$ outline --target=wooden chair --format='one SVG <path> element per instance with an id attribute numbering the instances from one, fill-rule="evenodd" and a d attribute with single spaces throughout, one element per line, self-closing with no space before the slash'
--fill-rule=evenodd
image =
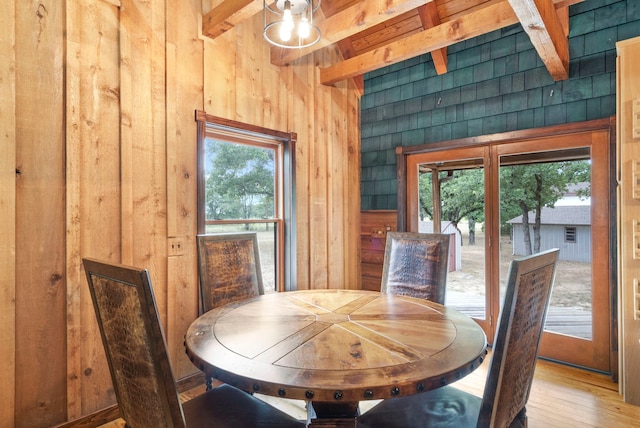
<path id="1" fill-rule="evenodd" d="M 264 294 L 257 237 L 257 233 L 247 233 L 221 234 L 197 235 L 199 275 L 202 307 L 203 312 L 225 304 Z"/>
<path id="2" fill-rule="evenodd" d="M 257 237 L 256 232 L 247 232 L 245 233 L 223 234 L 202 234 L 197 236 L 199 281 L 201 298 L 202 314 L 216 307 L 237 301 L 264 294 Z M 207 376 L 206 387 L 207 391 L 212 388 L 212 379 Z"/>
<path id="3" fill-rule="evenodd" d="M 304 427 L 303 423 L 248 394 L 228 385 L 223 385 L 181 404 L 166 349 L 165 339 L 159 319 L 148 271 L 126 266 L 111 264 L 89 259 L 83 259 L 84 266 L 120 412 L 127 425 L 134 428 L 185 427 L 275 427 Z"/>
<path id="4" fill-rule="evenodd" d="M 449 386 L 406 397 L 385 400 L 360 417 L 357 423 L 357 428 L 430 427 L 526 427 L 527 423 L 525 406 L 529 396 L 541 337 L 555 273 L 558 251 L 554 249 L 511 262 L 505 298 L 493 347 L 493 354 L 482 399 Z"/>
<path id="5" fill-rule="evenodd" d="M 443 234 L 431 234 L 400 232 L 388 232 L 387 234 L 381 286 L 381 292 L 423 298 L 437 303 L 444 304 L 445 298 L 446 281 L 448 270 L 449 246 L 450 236 Z"/>

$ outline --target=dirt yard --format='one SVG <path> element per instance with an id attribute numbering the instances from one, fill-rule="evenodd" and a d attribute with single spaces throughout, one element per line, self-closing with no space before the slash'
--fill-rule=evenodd
<path id="1" fill-rule="evenodd" d="M 552 295 L 551 305 L 586 310 L 591 310 L 591 265 L 587 263 L 564 261 L 559 261 L 556 274 L 556 278 Z M 463 234 L 462 261 L 462 271 L 450 272 L 448 276 L 448 289 L 472 294 L 484 295 L 484 287 L 485 283 L 484 272 L 485 241 L 483 232 L 476 230 L 476 245 L 468 245 L 468 231 L 461 227 Z M 500 246 L 501 260 L 501 279 L 502 287 L 507 278 L 510 261 L 516 257 L 512 255 L 512 244 L 509 236 L 501 238 Z"/>

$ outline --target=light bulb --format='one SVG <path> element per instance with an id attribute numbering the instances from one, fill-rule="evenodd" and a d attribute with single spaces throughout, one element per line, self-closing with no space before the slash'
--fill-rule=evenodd
<path id="1" fill-rule="evenodd" d="M 291 32 L 294 28 L 294 23 L 292 15 L 289 9 L 285 9 L 281 26 L 281 28 L 286 28 L 287 31 Z"/>
<path id="2" fill-rule="evenodd" d="M 310 26 L 308 21 L 306 17 L 303 17 L 298 27 L 298 33 L 301 39 L 306 39 L 310 34 Z"/>
<path id="3" fill-rule="evenodd" d="M 282 41 L 285 42 L 289 41 L 291 38 L 291 29 L 289 25 L 288 26 L 286 22 L 282 22 L 279 27 L 279 36 Z"/>

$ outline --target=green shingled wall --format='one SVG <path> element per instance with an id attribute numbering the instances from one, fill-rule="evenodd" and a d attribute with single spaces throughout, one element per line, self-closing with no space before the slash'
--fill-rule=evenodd
<path id="1" fill-rule="evenodd" d="M 361 180 L 362 210 L 397 209 L 397 192 L 395 147 L 415 145 L 461 138 L 604 118 L 615 115 L 616 65 L 615 42 L 640 35 L 640 0 L 587 0 L 570 8 L 570 77 L 567 81 L 554 82 L 519 24 L 448 47 L 448 73 L 437 76 L 429 54 L 425 55 L 369 73 L 365 77 L 365 90 L 361 104 L 362 171 Z"/>

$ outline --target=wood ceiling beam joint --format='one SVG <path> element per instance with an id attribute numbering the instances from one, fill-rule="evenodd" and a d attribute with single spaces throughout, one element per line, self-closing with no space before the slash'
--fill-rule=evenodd
<path id="1" fill-rule="evenodd" d="M 435 27 L 441 24 L 441 22 L 435 2 L 431 2 L 418 8 L 419 13 L 423 26 L 424 30 Z M 431 55 L 437 75 L 441 75 L 447 72 L 447 48 L 443 46 L 443 48 L 432 51 Z"/>
<path id="2" fill-rule="evenodd" d="M 320 70 L 320 79 L 323 84 L 332 85 L 339 81 L 389 65 L 429 52 L 446 47 L 458 42 L 465 40 L 517 23 L 518 20 L 508 2 L 506 0 L 475 10 L 468 14 L 421 32 L 391 43 L 379 48 L 344 61 L 340 63 Z"/>
<path id="3" fill-rule="evenodd" d="M 554 80 L 566 80 L 569 76 L 569 52 L 568 39 L 555 7 L 553 0 L 508 0 L 532 43 Z"/>
<path id="4" fill-rule="evenodd" d="M 204 15 L 202 21 L 202 35 L 213 39 L 217 37 L 263 10 L 263 0 L 225 0 L 225 1 Z"/>

